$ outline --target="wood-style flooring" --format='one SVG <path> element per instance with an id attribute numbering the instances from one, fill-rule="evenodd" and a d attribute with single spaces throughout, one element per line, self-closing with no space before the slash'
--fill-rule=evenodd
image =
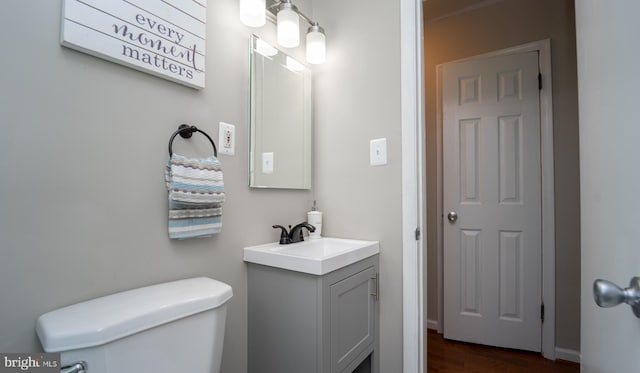
<path id="1" fill-rule="evenodd" d="M 558 360 L 552 361 L 545 359 L 541 354 L 516 350 L 505 349 L 468 343 L 446 340 L 434 330 L 428 330 L 428 373 L 489 373 L 498 372 L 537 373 L 541 372 L 548 373 L 580 372 L 580 365 L 576 363 Z"/>

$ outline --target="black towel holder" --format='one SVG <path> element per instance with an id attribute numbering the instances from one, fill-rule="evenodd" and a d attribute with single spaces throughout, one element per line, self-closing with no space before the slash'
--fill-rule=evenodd
<path id="1" fill-rule="evenodd" d="M 193 125 L 181 124 L 178 128 L 172 135 L 169 141 L 168 147 L 169 155 L 172 156 L 172 144 L 176 136 L 176 135 L 180 134 L 180 136 L 186 139 L 191 138 L 194 132 L 198 132 L 204 135 L 210 142 L 213 147 L 214 152 L 214 156 L 217 157 L 217 149 L 215 144 L 211 137 L 208 134 L 194 126 Z"/>

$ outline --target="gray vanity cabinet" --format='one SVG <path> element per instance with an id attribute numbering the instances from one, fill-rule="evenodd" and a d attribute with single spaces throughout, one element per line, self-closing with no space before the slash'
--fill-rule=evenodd
<path id="1" fill-rule="evenodd" d="M 377 293 L 378 254 L 321 276 L 256 264 L 248 262 L 248 333 L 249 352 L 248 373 L 327 373 L 378 372 L 378 312 Z"/>

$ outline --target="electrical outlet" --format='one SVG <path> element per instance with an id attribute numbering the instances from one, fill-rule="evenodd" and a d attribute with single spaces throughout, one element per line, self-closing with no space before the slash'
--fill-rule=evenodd
<path id="1" fill-rule="evenodd" d="M 231 155 L 235 155 L 235 126 L 224 122 L 219 122 L 219 131 L 218 152 L 222 154 Z"/>

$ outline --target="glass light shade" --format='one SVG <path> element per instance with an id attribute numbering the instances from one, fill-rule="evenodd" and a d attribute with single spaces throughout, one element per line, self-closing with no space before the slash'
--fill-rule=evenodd
<path id="1" fill-rule="evenodd" d="M 324 33 L 320 31 L 310 30 L 306 36 L 306 57 L 307 61 L 311 64 L 321 64 L 325 62 L 326 58 L 326 44 L 325 37 Z"/>
<path id="2" fill-rule="evenodd" d="M 247 26 L 252 27 L 259 27 L 263 26 L 266 22 L 266 0 L 240 0 L 240 18 L 241 22 Z"/>
<path id="3" fill-rule="evenodd" d="M 299 33 L 299 17 L 297 13 L 290 8 L 282 8 L 277 14 L 277 40 L 280 45 L 286 48 L 294 48 L 298 46 L 300 41 Z"/>

